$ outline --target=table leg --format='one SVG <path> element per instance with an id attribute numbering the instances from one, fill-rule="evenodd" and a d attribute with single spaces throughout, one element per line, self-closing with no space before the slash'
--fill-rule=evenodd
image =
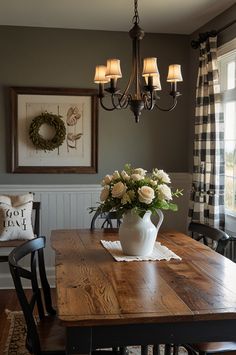
<path id="1" fill-rule="evenodd" d="M 164 351 L 165 355 L 170 355 L 171 353 L 171 344 L 165 344 L 165 353 Z"/>
<path id="2" fill-rule="evenodd" d="M 142 346 L 141 347 L 141 355 L 148 355 L 148 345 L 144 345 Z"/>
<path id="3" fill-rule="evenodd" d="M 157 344 L 156 343 L 153 347 L 153 355 L 160 355 L 160 346 Z"/>
<path id="4" fill-rule="evenodd" d="M 91 328 L 89 327 L 85 328 L 67 327 L 66 330 L 66 355 L 91 355 L 92 353 L 92 343 Z"/>
<path id="5" fill-rule="evenodd" d="M 128 352 L 127 348 L 122 346 L 122 347 L 119 348 L 119 354 L 122 355 L 127 355 L 128 353 Z"/>

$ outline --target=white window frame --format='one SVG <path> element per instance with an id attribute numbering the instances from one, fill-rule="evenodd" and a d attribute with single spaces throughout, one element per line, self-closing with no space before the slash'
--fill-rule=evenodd
<path id="1" fill-rule="evenodd" d="M 229 53 L 235 50 L 236 50 L 236 38 L 218 48 L 217 54 L 221 61 L 224 61 L 224 58 L 227 62 L 227 59 L 233 55 Z M 232 232 L 232 233 L 236 235 L 236 213 L 230 210 L 226 210 L 226 212 L 225 229 Z M 236 96 L 236 86 L 234 89 L 230 89 L 229 92 L 227 92 L 223 93 L 224 97 L 224 102 L 235 100 Z M 226 86 L 224 82 L 223 83 L 223 88 L 227 87 Z M 226 72 L 224 76 L 226 79 Z M 235 59 L 236 57 L 236 52 L 235 54 Z"/>

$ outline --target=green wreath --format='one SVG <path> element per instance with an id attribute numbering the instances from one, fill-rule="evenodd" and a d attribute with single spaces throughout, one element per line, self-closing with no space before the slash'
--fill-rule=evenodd
<path id="1" fill-rule="evenodd" d="M 65 125 L 63 121 L 60 117 L 62 117 L 63 116 L 56 115 L 46 112 L 45 112 L 40 115 L 34 118 L 31 123 L 29 131 L 29 136 L 34 146 L 39 149 L 47 151 L 51 151 L 61 146 L 65 139 L 66 134 L 66 130 Z M 51 139 L 44 139 L 39 133 L 40 128 L 43 124 L 47 124 L 55 129 L 55 134 L 53 138 Z"/>

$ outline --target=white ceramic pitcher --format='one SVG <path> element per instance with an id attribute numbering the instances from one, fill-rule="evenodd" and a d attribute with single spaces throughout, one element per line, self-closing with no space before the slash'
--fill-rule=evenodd
<path id="1" fill-rule="evenodd" d="M 140 256 L 147 256 L 151 254 L 154 246 L 159 229 L 163 221 L 164 216 L 161 210 L 156 210 L 159 217 L 159 220 L 156 227 L 151 220 L 151 211 L 147 211 L 142 218 L 137 214 L 132 211 L 128 211 L 123 217 L 123 221 L 120 227 L 119 232 L 119 236 L 123 252 L 127 255 Z"/>

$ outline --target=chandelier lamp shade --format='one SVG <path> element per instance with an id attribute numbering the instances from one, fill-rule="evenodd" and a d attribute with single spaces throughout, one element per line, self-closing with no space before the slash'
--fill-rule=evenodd
<path id="1" fill-rule="evenodd" d="M 139 25 L 138 0 L 134 0 L 134 9 L 133 26 L 129 33 L 133 43 L 132 56 L 132 68 L 130 77 L 127 85 L 123 92 L 118 88 L 117 83 L 118 79 L 122 78 L 122 74 L 119 59 L 108 59 L 106 65 L 100 65 L 96 66 L 94 81 L 99 85 L 98 94 L 101 106 L 108 111 L 112 111 L 116 109 L 125 109 L 129 107 L 133 113 L 137 123 L 143 110 L 151 111 L 155 107 L 163 111 L 171 111 L 177 106 L 177 98 L 181 95 L 177 90 L 177 82 L 183 81 L 181 71 L 181 66 L 178 64 L 171 64 L 168 71 L 167 82 L 170 82 L 170 90 L 169 95 L 172 97 L 173 101 L 169 108 L 162 108 L 157 103 L 160 98 L 158 97 L 157 92 L 161 90 L 160 76 L 157 63 L 157 58 L 155 57 L 144 58 L 142 70 L 141 70 L 140 47 L 140 42 L 144 36 L 144 32 Z M 110 102 L 108 106 L 105 103 L 106 97 L 110 95 Z"/>

